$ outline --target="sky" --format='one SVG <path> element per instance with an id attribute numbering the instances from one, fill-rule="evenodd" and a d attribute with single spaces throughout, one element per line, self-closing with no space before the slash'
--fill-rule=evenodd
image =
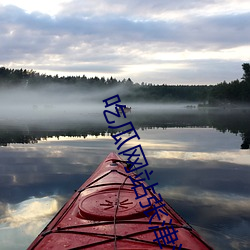
<path id="1" fill-rule="evenodd" d="M 83 76 L 92 77 L 96 76 L 108 78 L 112 76 L 120 80 L 130 78 L 135 82 L 143 82 L 157 84 L 215 84 L 225 80 L 229 81 L 242 78 L 243 73 L 241 65 L 246 62 L 250 62 L 250 0 L 244 0 L 224 0 L 180 0 L 176 1 L 164 0 L 146 0 L 142 1 L 134 0 L 119 1 L 115 0 L 45 0 L 41 1 L 19 0 L 0 0 L 0 67 L 19 69 L 32 69 L 40 73 L 63 76 Z"/>

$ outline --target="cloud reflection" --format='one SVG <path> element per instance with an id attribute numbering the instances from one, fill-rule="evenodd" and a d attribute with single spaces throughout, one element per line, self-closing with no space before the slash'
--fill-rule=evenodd
<path id="1" fill-rule="evenodd" d="M 57 196 L 45 196 L 47 197 L 37 198 L 34 197 L 16 204 L 2 204 L 1 209 L 4 214 L 0 219 L 0 235 L 1 249 L 25 249 L 34 239 L 41 231 L 45 226 L 52 218 L 62 205 L 63 201 L 61 197 Z"/>
<path id="2" fill-rule="evenodd" d="M 239 216 L 240 214 L 244 214 L 249 215 L 250 207 L 250 198 L 244 196 L 233 194 L 228 194 L 214 191 L 214 192 L 207 191 L 199 189 L 195 190 L 189 187 L 176 187 L 178 186 L 170 187 L 165 187 L 159 188 L 160 193 L 168 200 L 168 198 L 177 200 L 181 201 L 185 201 L 185 203 L 191 203 L 198 204 L 202 206 L 216 206 L 220 207 L 215 216 L 232 214 Z M 213 216 L 215 215 L 209 214 Z"/>
<path id="3" fill-rule="evenodd" d="M 59 210 L 59 204 L 56 197 L 50 196 L 52 197 L 35 198 L 31 198 L 20 203 L 16 204 L 7 204 L 4 217 L 0 219 L 0 224 L 4 224 L 4 225 L 12 228 L 19 227 L 25 224 L 27 226 L 25 230 L 26 234 L 34 234 L 33 228 L 31 227 L 36 226 L 36 222 L 48 217 L 49 217 Z"/>
<path id="4" fill-rule="evenodd" d="M 244 165 L 249 167 L 250 157 L 249 152 L 247 151 L 235 150 L 233 151 L 209 152 L 194 152 L 172 151 L 166 151 L 150 152 L 152 153 L 147 156 L 152 156 L 159 159 L 182 159 L 186 161 L 190 160 L 209 161 L 216 161 L 232 163 L 237 164 Z"/>

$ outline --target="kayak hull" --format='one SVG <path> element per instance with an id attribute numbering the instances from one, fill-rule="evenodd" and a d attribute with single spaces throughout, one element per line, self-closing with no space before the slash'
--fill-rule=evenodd
<path id="1" fill-rule="evenodd" d="M 135 193 L 134 186 L 132 179 L 136 180 L 136 174 L 132 172 L 128 174 L 125 170 L 127 166 L 119 156 L 115 153 L 110 153 L 91 176 L 74 194 L 71 198 L 37 237 L 28 249 L 117 249 L 160 249 L 159 243 L 163 249 L 186 249 L 199 250 L 212 249 L 188 223 L 179 215 L 175 212 L 173 208 L 156 194 L 154 194 L 150 189 L 146 195 L 140 190 Z M 167 223 L 164 227 L 174 228 L 177 232 L 178 240 L 173 243 L 165 244 L 157 242 L 155 231 L 158 234 L 163 227 L 163 220 Z M 154 212 L 153 207 L 162 206 L 159 216 L 153 216 Z M 140 182 L 147 186 L 146 182 Z M 144 195 L 141 199 L 137 197 Z"/>

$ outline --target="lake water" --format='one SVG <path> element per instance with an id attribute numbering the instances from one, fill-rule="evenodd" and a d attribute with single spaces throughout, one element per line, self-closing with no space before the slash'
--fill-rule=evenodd
<path id="1" fill-rule="evenodd" d="M 157 190 L 172 207 L 180 214 L 216 249 L 250 249 L 250 152 L 249 148 L 250 134 L 250 110 L 211 110 L 187 109 L 184 105 L 166 106 L 140 106 L 135 104 L 126 119 L 120 118 L 121 123 L 132 121 L 140 137 L 140 142 L 149 163 L 148 168 L 154 170 L 152 182 L 158 182 Z M 49 111 L 44 112 L 43 108 L 34 107 L 29 111 L 37 113 L 28 117 L 22 115 L 13 117 L 11 115 L 0 118 L 0 249 L 25 249 L 73 193 L 92 173 L 104 158 L 112 151 L 118 152 L 111 136 L 112 130 L 108 128 L 101 109 L 91 112 L 78 113 L 71 110 L 56 112 L 50 107 L 46 107 Z M 127 142 L 123 148 L 128 148 L 138 144 L 138 140 L 134 139 Z"/>

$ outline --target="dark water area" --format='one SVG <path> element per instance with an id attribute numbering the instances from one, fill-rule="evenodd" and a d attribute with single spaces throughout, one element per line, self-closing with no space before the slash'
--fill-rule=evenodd
<path id="1" fill-rule="evenodd" d="M 132 112 L 127 114 L 127 118 L 120 118 L 120 124 L 132 121 L 140 137 L 140 142 L 149 163 L 148 168 L 154 170 L 152 182 L 158 182 L 157 190 L 172 207 L 189 223 L 216 249 L 250 249 L 250 152 L 249 148 L 250 138 L 250 109 L 200 109 L 194 108 L 188 109 L 184 106 L 179 105 L 167 106 L 147 106 L 133 105 Z M 25 249 L 79 186 L 89 177 L 104 158 L 112 151 L 118 152 L 111 136 L 116 130 L 109 129 L 102 112 L 104 108 L 89 112 L 79 113 L 67 110 L 62 112 L 60 116 L 52 111 L 43 115 L 41 110 L 34 108 L 39 115 L 28 118 L 6 116 L 0 119 L 0 233 L 1 249 Z M 138 144 L 138 139 L 129 140 L 123 148 L 129 148 Z"/>

